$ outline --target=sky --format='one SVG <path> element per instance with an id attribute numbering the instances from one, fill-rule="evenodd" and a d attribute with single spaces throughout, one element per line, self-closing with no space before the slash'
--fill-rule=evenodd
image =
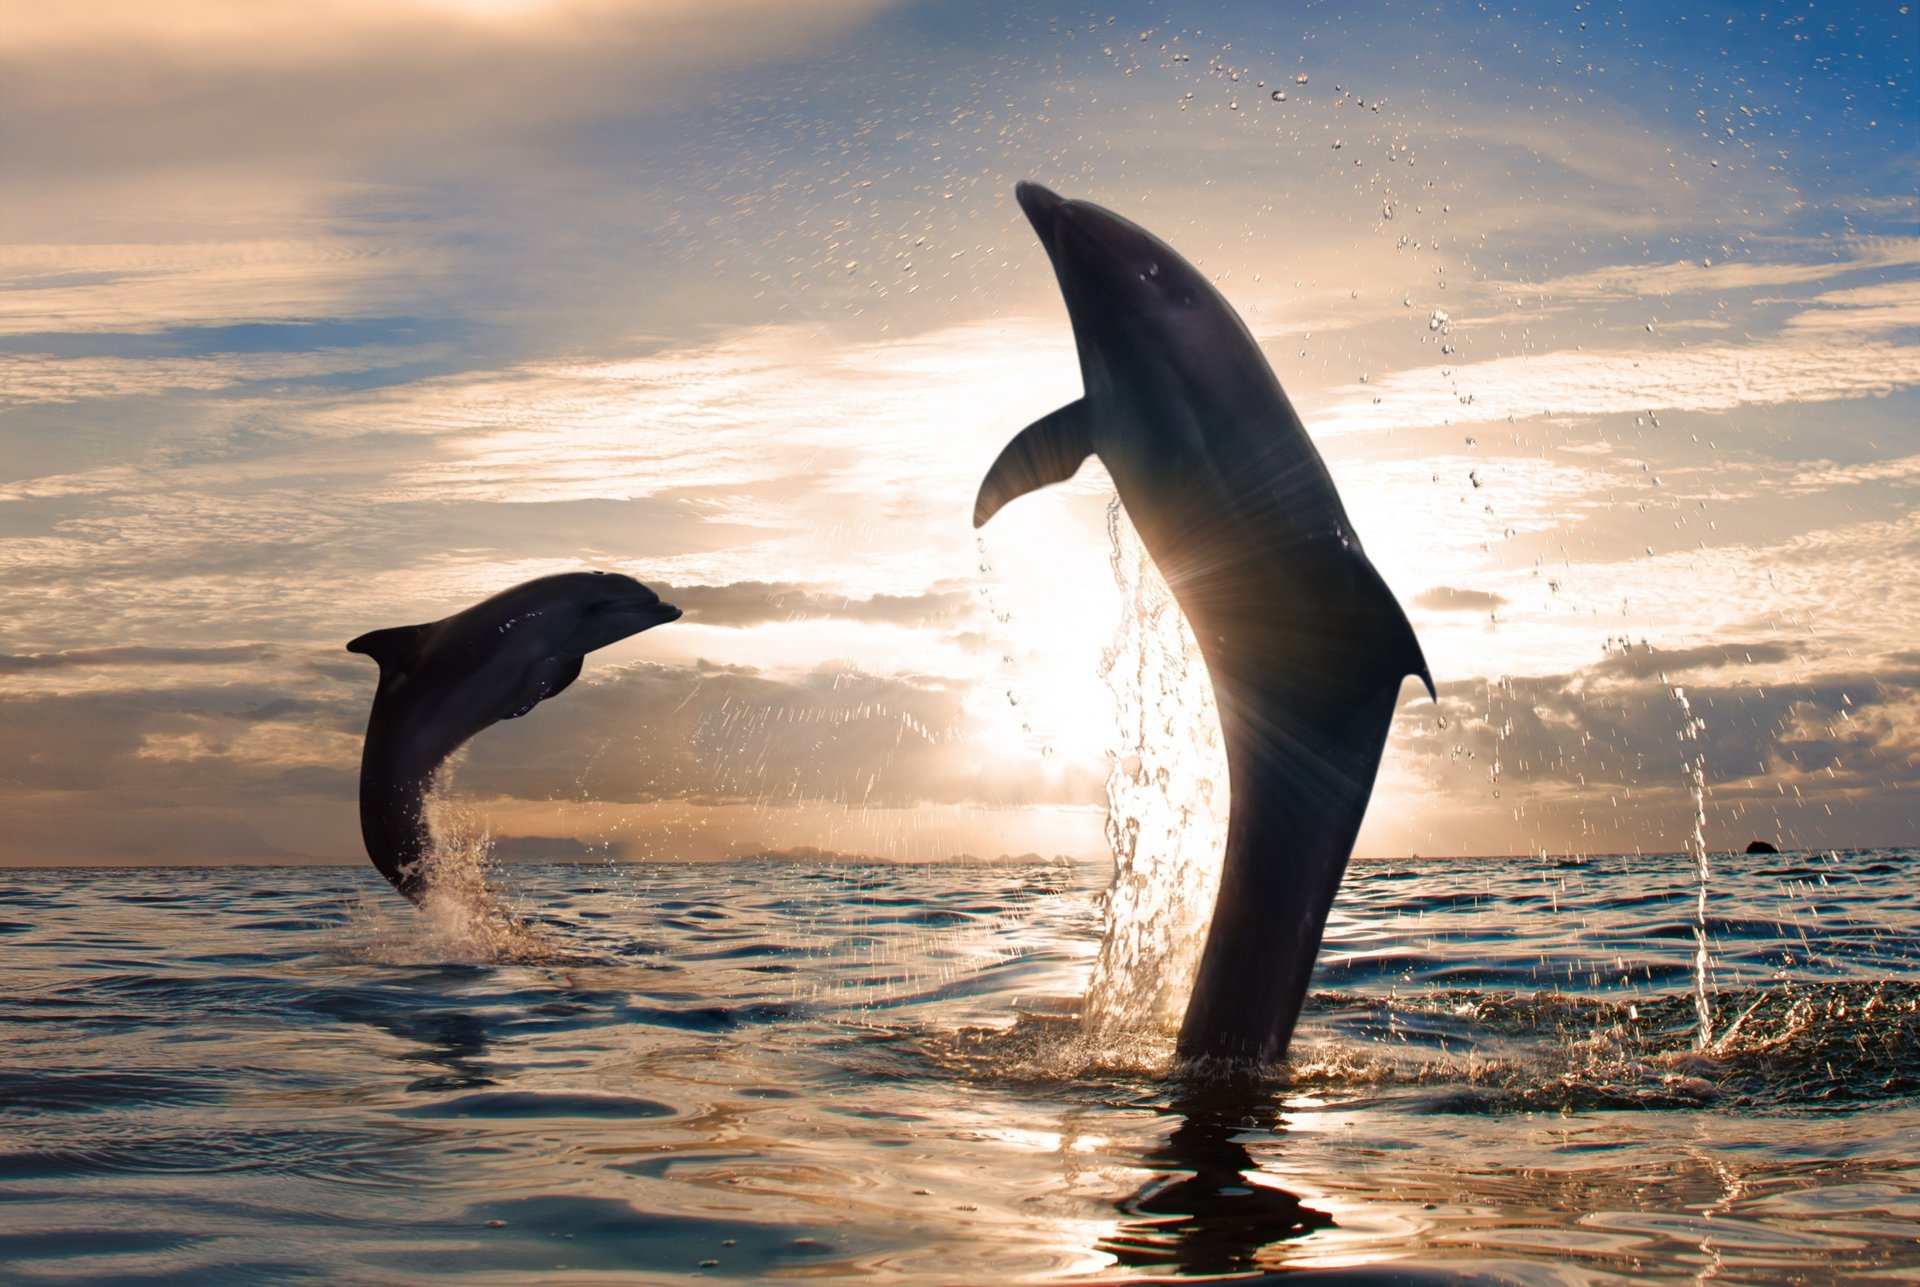
<path id="1" fill-rule="evenodd" d="M 1408 681 L 1357 853 L 1451 855 L 1685 850 L 1699 769 L 1708 847 L 1892 845 L 1920 838 L 1920 24 L 1909 4 L 1277 3 L 1074 5 L 642 0 L 0 0 L 0 865 L 359 860 L 356 771 L 375 668 L 342 646 L 364 630 L 433 620 L 536 574 L 595 567 L 639 576 L 687 616 L 595 655 L 568 693 L 477 738 L 447 787 L 492 833 L 501 857 L 717 858 L 770 852 L 895 858 L 1102 853 L 1110 774 L 1127 771 L 1139 696 L 1117 691 L 1133 585 L 1099 465 L 970 529 L 978 479 L 1014 432 L 1079 393 L 1078 369 L 1051 270 L 1011 197 L 1023 177 L 1108 206 L 1153 229 L 1215 278 L 1257 336 L 1326 459 L 1369 555 L 1408 610 L 1440 689 L 1437 706 Z M 1163 714 L 1183 745 L 1212 716 L 1192 702 Z"/>

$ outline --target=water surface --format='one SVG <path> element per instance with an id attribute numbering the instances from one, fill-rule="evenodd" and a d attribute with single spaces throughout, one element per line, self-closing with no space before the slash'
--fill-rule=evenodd
<path id="1" fill-rule="evenodd" d="M 13 1283 L 862 1281 L 871 1283 L 1110 1282 L 1310 1269 L 1364 1282 L 1390 1271 L 1529 1282 L 1894 1280 L 1920 1271 L 1920 853 L 1888 850 L 1716 858 L 1709 908 L 1715 1046 L 1695 1053 L 1693 857 L 1356 862 L 1336 906 L 1308 1014 L 1285 1075 L 1214 1080 L 1169 1075 L 1167 1034 L 1087 1041 L 1072 1021 L 1098 945 L 1103 870 L 1073 865 L 524 867 L 495 874 L 532 926 L 503 944 L 418 918 L 368 868 L 0 872 L 0 1276 Z"/>

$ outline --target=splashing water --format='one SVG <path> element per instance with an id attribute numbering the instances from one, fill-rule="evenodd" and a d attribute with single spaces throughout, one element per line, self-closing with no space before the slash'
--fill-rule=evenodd
<path id="1" fill-rule="evenodd" d="M 1211 682 L 1191 629 L 1115 497 L 1107 511 L 1112 565 L 1123 606 L 1113 643 L 1103 654 L 1102 674 L 1116 700 L 1118 744 L 1108 779 L 1107 839 L 1115 861 L 1114 880 L 1103 901 L 1105 929 L 1082 1016 L 1087 1030 L 1104 1036 L 1162 1026 L 1177 1020 L 1191 987 L 1219 882 L 1228 813 L 1227 769 Z"/>
<path id="2" fill-rule="evenodd" d="M 1683 770 L 1688 780 L 1693 811 L 1689 850 L 1695 862 L 1697 877 L 1695 916 L 1694 998 L 1697 1021 L 1695 1049 L 1706 1050 L 1713 1041 L 1713 1017 L 1710 993 L 1710 957 L 1706 918 L 1710 865 L 1704 834 L 1704 750 L 1700 745 L 1700 736 L 1705 726 L 1704 720 L 1695 716 L 1682 686 L 1672 686 L 1671 692 L 1681 711 L 1684 720 L 1681 741 L 1693 745 L 1683 757 Z"/>
<path id="3" fill-rule="evenodd" d="M 531 924 L 502 902 L 487 878 L 493 840 L 484 818 L 471 807 L 443 795 L 449 785 L 445 774 L 428 801 L 427 811 L 433 844 L 421 864 L 425 889 L 417 915 L 393 922 L 386 915 L 392 900 L 367 909 L 361 924 L 366 933 L 358 949 L 361 955 L 385 961 L 423 959 L 438 963 L 479 964 L 546 961 L 557 956 L 557 946 L 541 928 Z"/>

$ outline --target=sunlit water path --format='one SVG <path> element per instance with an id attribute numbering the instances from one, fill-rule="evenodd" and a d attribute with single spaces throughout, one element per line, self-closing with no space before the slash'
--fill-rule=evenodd
<path id="1" fill-rule="evenodd" d="M 1697 1279 L 1752 1282 L 1920 1272 L 1920 853 L 1876 851 L 1713 859 L 1713 1044 L 1695 1052 L 1695 857 L 1356 862 L 1335 910 L 1291 1081 L 1200 1086 L 1166 1076 L 1167 1038 L 1083 1040 L 1072 1022 L 1098 947 L 1102 869 L 1058 865 L 526 867 L 500 875 L 531 924 L 515 964 L 461 963 L 458 941 L 405 908 L 369 869 L 0 872 L 0 1278 L 10 1282 L 691 1282 L 710 1278 L 931 1283 L 1175 1278 L 1248 1270 L 1387 1266 L 1538 1282 Z"/>

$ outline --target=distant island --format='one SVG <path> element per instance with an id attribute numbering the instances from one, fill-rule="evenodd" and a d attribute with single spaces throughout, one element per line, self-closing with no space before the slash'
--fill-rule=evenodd
<path id="1" fill-rule="evenodd" d="M 1776 854 L 1780 851 L 1772 844 L 1763 840 L 1755 839 L 1749 843 L 1744 852 L 1748 854 Z"/>

